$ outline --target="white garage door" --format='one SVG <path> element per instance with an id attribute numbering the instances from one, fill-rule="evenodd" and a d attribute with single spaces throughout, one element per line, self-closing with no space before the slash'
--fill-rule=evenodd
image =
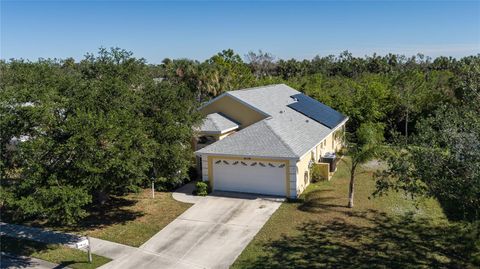
<path id="1" fill-rule="evenodd" d="M 213 173 L 214 189 L 217 190 L 241 192 L 275 195 L 286 196 L 286 168 L 284 162 L 258 161 L 236 160 L 217 159 L 213 159 Z"/>

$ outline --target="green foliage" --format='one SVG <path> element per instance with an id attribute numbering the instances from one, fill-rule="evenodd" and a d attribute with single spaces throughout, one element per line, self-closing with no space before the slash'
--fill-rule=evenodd
<path id="1" fill-rule="evenodd" d="M 106 201 L 109 195 L 126 193 L 147 185 L 154 179 L 159 189 L 170 189 L 183 182 L 191 165 L 191 147 L 192 127 L 198 124 L 201 118 L 196 109 L 200 104 L 226 91 L 254 86 L 278 83 L 285 83 L 328 105 L 350 117 L 347 129 L 351 134 L 348 151 L 357 165 L 377 156 L 379 147 L 369 146 L 382 144 L 384 135 L 390 143 L 402 140 L 402 146 L 388 159 L 395 171 L 400 189 L 414 190 L 431 194 L 434 187 L 449 204 L 458 205 L 453 201 L 467 200 L 461 206 L 466 210 L 475 204 L 476 186 L 477 163 L 475 138 L 476 126 L 475 115 L 479 114 L 479 101 L 480 55 L 460 59 L 440 57 L 433 60 L 420 54 L 410 57 L 395 55 L 356 57 L 346 51 L 337 56 L 317 56 L 310 60 L 277 59 L 271 54 L 262 52 L 248 54 L 246 63 L 233 49 L 224 50 L 203 62 L 185 59 L 165 59 L 161 65 L 147 65 L 143 59 L 133 58 L 132 53 L 119 49 L 101 49 L 97 55 L 89 54 L 78 63 L 71 59 L 30 62 L 21 60 L 0 61 L 0 173 L 2 189 L 1 204 L 19 218 L 31 217 L 46 218 L 52 221 L 72 222 L 83 216 L 90 203 Z M 49 193 L 62 197 L 68 193 L 76 194 L 78 200 L 60 199 L 57 203 L 63 203 L 66 213 L 59 207 L 47 214 L 41 213 L 53 200 Z M 419 158 L 435 157 L 435 171 L 419 176 Z M 43 201 L 24 202 L 34 197 Z M 396 185 L 385 180 L 386 188 Z M 34 193 L 37 189 L 44 190 L 42 195 Z M 460 190 L 466 192 L 466 196 L 459 197 Z M 451 136 L 450 128 L 459 135 Z M 456 193 L 449 193 L 450 189 L 457 189 Z M 433 176 L 441 179 L 433 182 Z M 11 145 L 17 139 L 16 145 Z"/>
<path id="2" fill-rule="evenodd" d="M 379 156 L 382 149 L 382 145 L 384 141 L 383 130 L 383 125 L 378 123 L 363 123 L 356 131 L 354 135 L 351 135 L 347 144 L 347 153 L 351 159 L 350 168 L 349 200 L 348 207 L 353 208 L 354 187 L 357 169 L 360 165 L 365 163 Z"/>
<path id="3" fill-rule="evenodd" d="M 5 199 L 6 208 L 10 209 L 15 218 L 44 218 L 52 222 L 72 223 L 86 215 L 85 207 L 93 201 L 102 203 L 111 195 L 121 195 L 138 189 L 153 177 L 164 177 L 170 179 L 164 184 L 170 187 L 178 185 L 186 176 L 191 157 L 190 140 L 193 134 L 192 127 L 199 121 L 194 94 L 184 87 L 167 83 L 155 83 L 150 76 L 144 60 L 133 58 L 131 53 L 120 49 L 105 50 L 101 49 L 97 56 L 89 54 L 77 64 L 70 60 L 60 61 L 42 61 L 33 63 L 15 60 L 3 65 L 0 98 L 2 116 L 0 121 L 2 149 L 2 183 L 10 199 Z M 20 172 L 16 180 L 3 181 L 8 172 L 15 169 Z M 27 138 L 12 149 L 10 143 L 14 138 Z"/>
<path id="4" fill-rule="evenodd" d="M 209 191 L 209 185 L 206 183 L 202 181 L 198 181 L 200 182 L 196 182 L 195 187 L 195 194 L 199 196 L 204 196 L 208 195 Z"/>
<path id="5" fill-rule="evenodd" d="M 350 117 L 349 125 L 349 129 L 353 131 L 362 123 L 371 122 L 385 122 L 387 113 L 393 106 L 391 101 L 392 95 L 390 88 L 390 80 L 383 75 L 370 74 L 366 74 L 354 79 L 336 76 L 334 77 L 329 77 L 318 74 L 299 78 L 287 82 L 293 87 L 301 90 L 310 96 L 340 111 Z"/>
<path id="6" fill-rule="evenodd" d="M 173 60 L 165 59 L 160 72 L 164 77 L 173 82 L 183 83 L 195 93 L 198 101 L 205 101 L 226 91 L 253 86 L 255 77 L 253 75 L 248 65 L 242 61 L 241 57 L 232 50 L 228 49 L 221 52 L 213 56 L 209 59 L 202 63 L 183 59 L 179 60 Z"/>
<path id="7" fill-rule="evenodd" d="M 438 198 L 449 217 L 455 219 L 478 220 L 480 216 L 480 120 L 478 116 L 480 112 L 480 96 L 478 91 L 480 84 L 480 65 L 476 62 L 460 77 L 459 88 L 455 90 L 459 96 L 455 105 L 446 104 L 436 109 L 432 115 L 418 121 L 417 126 L 418 133 L 413 137 L 411 145 L 398 147 L 389 154 L 387 160 L 389 169 L 377 175 L 377 194 L 384 194 L 388 189 L 401 190 L 413 196 L 430 196 Z"/>
<path id="8" fill-rule="evenodd" d="M 188 176 L 188 171 L 191 164 L 192 148 L 190 143 L 193 135 L 192 126 L 197 125 L 201 118 L 199 113 L 196 110 L 198 104 L 195 100 L 194 94 L 188 88 L 183 85 L 176 85 L 170 82 L 164 82 L 149 88 L 145 88 L 143 98 L 145 105 L 142 113 L 146 117 L 145 122 L 148 135 L 155 141 L 155 145 L 152 149 L 154 154 L 150 159 L 152 164 L 148 173 L 150 177 L 157 178 L 161 177 L 169 180 L 163 186 L 169 189 L 178 185 L 184 181 Z"/>
<path id="9" fill-rule="evenodd" d="M 452 107 L 444 107 L 436 112 L 436 115 L 421 121 L 418 124 L 419 132 L 414 138 L 412 145 L 393 150 L 387 159 L 389 165 L 389 169 L 378 175 L 377 186 L 379 195 L 389 189 L 401 190 L 414 196 L 423 195 L 437 197 L 444 207 L 451 218 L 475 220 L 479 218 L 480 196 L 480 123 L 477 112 L 467 111 Z"/>
<path id="10" fill-rule="evenodd" d="M 48 220 L 53 223 L 73 224 L 88 214 L 83 207 L 91 202 L 91 196 L 83 189 L 70 186 L 51 186 L 47 188 L 45 187 L 36 188 L 36 191 L 31 195 L 21 197 L 19 200 L 9 201 L 7 205 L 15 207 L 23 211 L 20 216 L 26 218 L 39 216 Z"/>
<path id="11" fill-rule="evenodd" d="M 312 182 L 317 182 L 325 179 L 322 175 L 320 166 L 318 164 L 314 164 L 311 169 L 311 178 Z"/>
<path id="12" fill-rule="evenodd" d="M 354 137 L 350 139 L 347 147 L 348 153 L 352 160 L 352 165 L 356 166 L 356 165 L 364 163 L 378 156 L 381 151 L 382 147 L 381 146 L 384 141 L 383 132 L 383 125 L 378 123 L 363 123 L 357 130 Z"/>

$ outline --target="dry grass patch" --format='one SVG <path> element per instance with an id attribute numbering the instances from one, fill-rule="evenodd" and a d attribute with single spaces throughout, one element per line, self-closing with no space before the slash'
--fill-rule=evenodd
<path id="1" fill-rule="evenodd" d="M 174 200 L 170 192 L 155 192 L 155 198 L 151 198 L 151 189 L 145 189 L 138 193 L 134 193 L 119 197 L 111 197 L 106 204 L 102 206 L 94 205 L 89 209 L 90 215 L 73 226 L 61 226 L 49 225 L 44 222 L 35 221 L 24 223 L 17 223 L 21 225 L 27 225 L 54 230 L 90 236 L 118 243 L 136 247 L 141 245 L 171 222 L 192 205 Z"/>
<path id="2" fill-rule="evenodd" d="M 111 210 L 107 209 L 99 211 L 83 221 L 76 231 L 94 237 L 136 247 L 141 245 L 171 222 L 192 205 L 173 200 L 171 193 L 165 192 L 156 192 L 154 199 L 151 199 L 151 190 L 145 190 L 137 194 L 131 194 L 125 197 L 116 198 L 112 201 Z"/>
<path id="3" fill-rule="evenodd" d="M 388 196 L 376 198 L 370 197 L 375 187 L 372 177 L 373 169 L 367 166 L 357 178 L 355 197 L 355 207 L 351 209 L 347 208 L 348 186 L 349 179 L 348 164 L 341 162 L 335 175 L 330 181 L 311 184 L 302 196 L 300 201 L 284 203 L 273 215 L 235 262 L 233 268 L 301 269 L 322 268 L 474 268 L 469 259 L 471 254 L 468 245 L 468 232 L 462 225 L 452 224 L 447 221 L 437 201 L 433 199 L 427 199 L 417 203 L 400 193 L 392 193 Z"/>

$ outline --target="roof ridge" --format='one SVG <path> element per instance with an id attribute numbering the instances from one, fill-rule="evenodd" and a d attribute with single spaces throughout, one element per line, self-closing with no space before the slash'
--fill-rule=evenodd
<path id="1" fill-rule="evenodd" d="M 265 125 L 279 140 L 293 155 L 298 156 L 290 146 L 276 133 L 266 121 L 266 119 L 262 120 L 262 121 Z"/>
<path id="2" fill-rule="evenodd" d="M 220 128 L 219 124 L 218 126 L 214 118 L 211 118 L 211 120 L 216 129 L 220 129 Z M 217 112 L 216 114 L 218 114 Z"/>
<path id="3" fill-rule="evenodd" d="M 239 89 L 235 90 L 227 91 L 228 92 L 243 91 L 257 89 L 263 88 L 267 88 L 281 85 L 287 86 L 289 86 L 283 83 L 278 83 L 276 84 L 271 84 L 267 85 L 259 86 L 252 87 Z"/>

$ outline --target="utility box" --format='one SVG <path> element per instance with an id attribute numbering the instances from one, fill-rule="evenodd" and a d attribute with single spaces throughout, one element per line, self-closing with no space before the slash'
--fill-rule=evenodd
<path id="1" fill-rule="evenodd" d="M 321 162 L 324 163 L 328 163 L 330 168 L 329 172 L 335 172 L 336 170 L 336 154 L 334 153 L 326 153 L 323 157 L 322 155 Z"/>

